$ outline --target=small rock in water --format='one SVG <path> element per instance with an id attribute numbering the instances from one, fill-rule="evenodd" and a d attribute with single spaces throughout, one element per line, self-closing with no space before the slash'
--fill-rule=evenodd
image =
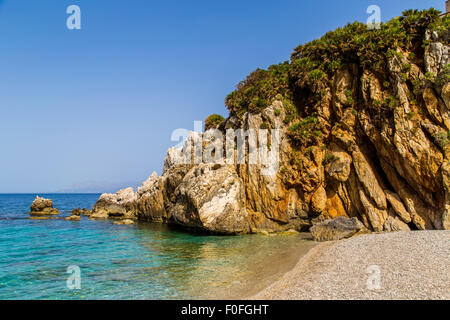
<path id="1" fill-rule="evenodd" d="M 72 216 L 66 218 L 65 220 L 70 221 L 80 221 L 81 219 L 81 217 L 76 215 L 72 215 Z"/>
<path id="2" fill-rule="evenodd" d="M 77 208 L 79 209 L 73 209 L 71 213 L 72 216 L 82 216 L 80 215 L 89 216 L 91 213 L 91 211 L 84 208 L 83 209 Z"/>
<path id="3" fill-rule="evenodd" d="M 130 219 L 125 219 L 123 220 L 115 221 L 114 224 L 119 225 L 130 225 L 134 224 L 134 221 Z"/>
<path id="4" fill-rule="evenodd" d="M 43 198 L 36 196 L 36 198 L 33 202 L 30 208 L 31 210 L 30 214 L 32 215 L 45 216 L 54 215 L 58 215 L 62 213 L 58 210 L 59 209 L 53 208 L 53 204 L 52 200 Z"/>
<path id="5" fill-rule="evenodd" d="M 80 216 L 81 214 L 81 210 L 79 207 L 78 209 L 74 209 L 71 211 L 71 215 L 74 216 Z"/>

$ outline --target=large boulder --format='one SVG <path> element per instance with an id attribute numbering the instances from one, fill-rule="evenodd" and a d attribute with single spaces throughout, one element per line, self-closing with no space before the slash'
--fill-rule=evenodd
<path id="1" fill-rule="evenodd" d="M 167 218 L 167 214 L 165 208 L 165 204 L 163 192 L 164 188 L 162 178 L 161 180 L 155 171 L 137 190 L 138 202 L 138 215 L 140 219 L 149 221 L 158 222 L 163 222 Z"/>
<path id="2" fill-rule="evenodd" d="M 116 218 L 133 218 L 137 217 L 137 196 L 132 188 L 126 188 L 128 189 L 123 189 L 114 194 L 102 194 L 99 199 L 94 206 L 91 213 L 90 218 L 93 219 Z"/>
<path id="3" fill-rule="evenodd" d="M 175 195 L 178 200 L 172 207 L 170 211 L 171 219 L 175 222 L 184 226 L 197 228 L 216 233 L 247 233 L 251 230 L 245 203 L 245 195 L 243 185 L 233 166 L 214 164 L 201 164 L 189 172 L 176 190 Z"/>
<path id="4" fill-rule="evenodd" d="M 311 228 L 311 232 L 313 236 L 316 241 L 329 241 L 340 240 L 345 238 L 349 238 L 358 234 L 367 233 L 368 231 L 360 221 L 356 218 L 338 217 L 338 218 L 330 220 L 323 221 L 316 224 Z"/>
<path id="5" fill-rule="evenodd" d="M 62 213 L 58 210 L 59 209 L 53 208 L 53 204 L 52 200 L 43 198 L 38 196 L 36 196 L 36 197 L 32 204 L 30 208 L 31 210 L 30 214 L 33 215 L 45 215 L 43 216 L 50 215 L 58 215 Z"/>

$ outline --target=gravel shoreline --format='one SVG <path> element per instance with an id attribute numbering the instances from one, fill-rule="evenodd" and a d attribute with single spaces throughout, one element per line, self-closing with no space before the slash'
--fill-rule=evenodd
<path id="1" fill-rule="evenodd" d="M 311 250 L 299 260 L 294 269 L 284 275 L 282 279 L 250 298 L 265 300 L 317 300 L 321 299 L 334 300 L 374 299 L 391 300 L 403 299 L 410 300 L 450 300 L 450 231 L 416 231 L 414 232 L 403 232 L 363 235 L 342 241 L 322 243 Z"/>

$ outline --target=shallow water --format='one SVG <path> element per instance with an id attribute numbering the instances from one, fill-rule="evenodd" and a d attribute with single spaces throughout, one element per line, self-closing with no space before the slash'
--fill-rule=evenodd
<path id="1" fill-rule="evenodd" d="M 313 246 L 308 235 L 246 236 L 227 237 L 219 236 L 194 235 L 169 228 L 158 224 L 140 223 L 130 226 L 118 226 L 109 221 L 90 221 L 83 217 L 78 223 L 62 219 L 40 220 L 30 220 L 27 212 L 36 195 L 22 195 L 0 195 L 0 299 L 162 299 L 241 298 L 255 293 L 261 290 L 294 266 L 300 256 Z M 41 194 L 53 200 L 54 206 L 62 211 L 64 216 L 69 216 L 71 208 L 91 208 L 100 195 Z M 81 289 L 71 290 L 65 285 L 68 278 L 67 267 L 77 265 L 81 271 Z"/>

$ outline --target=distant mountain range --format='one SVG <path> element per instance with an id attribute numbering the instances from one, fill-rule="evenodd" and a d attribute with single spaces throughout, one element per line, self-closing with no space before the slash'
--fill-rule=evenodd
<path id="1" fill-rule="evenodd" d="M 86 181 L 88 182 L 75 183 L 67 186 L 54 192 L 59 193 L 114 193 L 118 190 L 123 188 L 130 187 L 137 188 L 141 183 L 137 181 L 119 182 L 94 181 L 93 181 Z"/>

